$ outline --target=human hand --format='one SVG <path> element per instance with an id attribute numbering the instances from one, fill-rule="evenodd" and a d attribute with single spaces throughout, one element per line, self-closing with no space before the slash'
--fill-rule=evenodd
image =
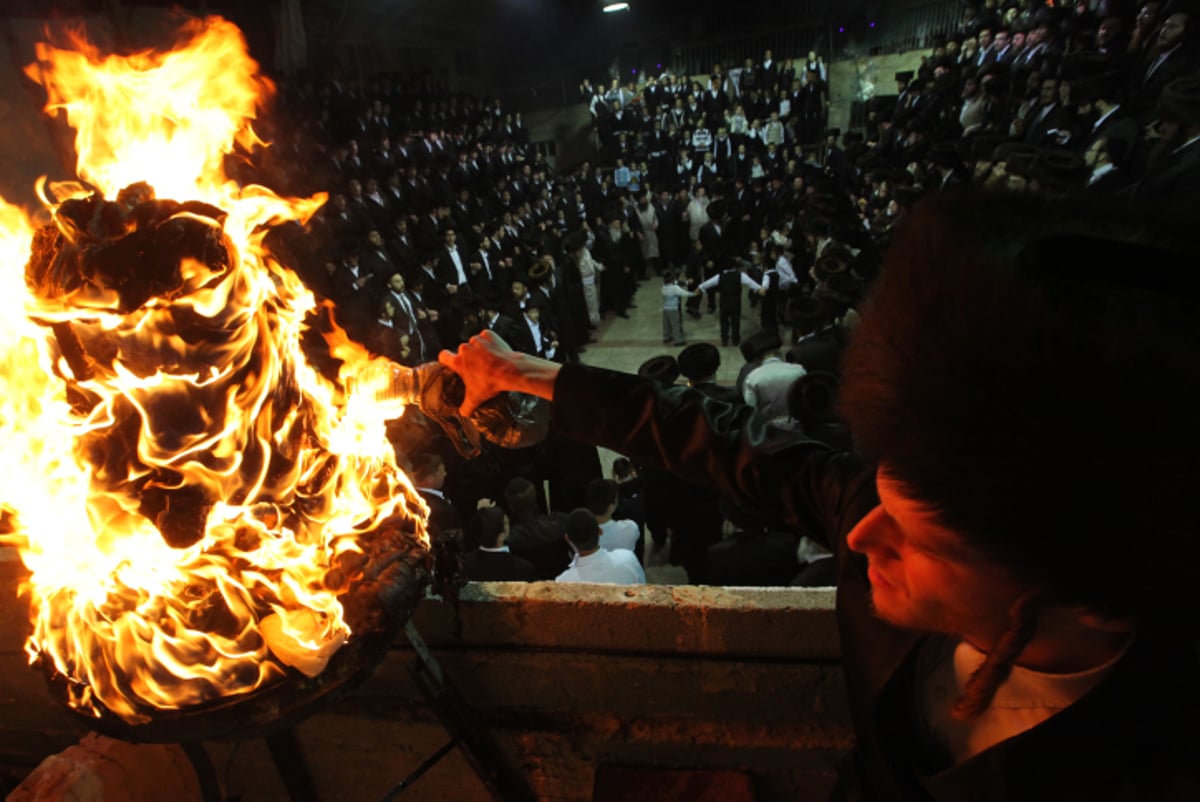
<path id="1" fill-rule="evenodd" d="M 496 502 L 494 500 L 487 498 L 479 498 L 476 506 L 477 510 L 488 508 L 493 508 L 496 506 Z"/>
<path id="2" fill-rule="evenodd" d="M 513 351 L 503 339 L 490 330 L 485 330 L 459 346 L 457 352 L 442 351 L 438 358 L 439 362 L 460 376 L 465 388 L 464 399 L 459 409 L 461 416 L 470 417 L 479 405 L 503 392 L 510 391 L 522 392 L 553 401 L 554 384 L 561 366 L 553 362 Z"/>

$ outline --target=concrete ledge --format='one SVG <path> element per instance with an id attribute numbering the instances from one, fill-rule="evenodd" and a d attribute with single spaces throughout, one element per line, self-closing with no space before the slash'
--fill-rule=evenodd
<path id="1" fill-rule="evenodd" d="M 460 597 L 461 641 L 453 637 L 452 612 L 444 605 L 422 604 L 415 617 L 416 626 L 429 643 L 448 648 L 458 645 L 581 649 L 592 651 L 839 661 L 841 653 L 834 615 L 835 593 L 834 589 L 730 588 L 699 586 L 623 586 L 540 582 L 536 583 L 469 583 Z"/>

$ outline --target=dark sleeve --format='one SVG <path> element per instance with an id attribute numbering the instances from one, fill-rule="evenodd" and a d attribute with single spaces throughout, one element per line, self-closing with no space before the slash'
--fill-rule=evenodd
<path id="1" fill-rule="evenodd" d="M 665 388 L 634 375 L 569 363 L 562 368 L 556 383 L 552 415 L 554 428 L 568 437 L 612 449 L 640 464 L 663 468 L 685 479 L 712 487 L 737 503 L 757 507 L 776 520 L 796 526 L 839 549 L 843 535 L 876 504 L 872 472 L 855 456 L 769 425 L 748 406 L 724 404 L 686 387 Z"/>

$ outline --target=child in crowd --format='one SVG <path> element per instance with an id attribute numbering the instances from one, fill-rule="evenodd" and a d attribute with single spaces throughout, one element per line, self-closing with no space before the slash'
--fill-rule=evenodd
<path id="1" fill-rule="evenodd" d="M 686 345 L 683 328 L 682 299 L 695 297 L 699 295 L 699 291 L 693 291 L 681 285 L 677 280 L 675 272 L 667 270 L 663 275 L 662 300 L 663 343 L 673 343 L 678 346 Z"/>

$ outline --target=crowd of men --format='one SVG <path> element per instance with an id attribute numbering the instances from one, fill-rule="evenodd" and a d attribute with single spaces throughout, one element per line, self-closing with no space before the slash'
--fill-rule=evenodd
<path id="1" fill-rule="evenodd" d="M 964 185 L 1056 196 L 1077 193 L 1119 195 L 1151 203 L 1191 204 L 1200 189 L 1200 102 L 1196 42 L 1200 8 L 1189 2 L 1098 2 L 1067 8 L 970 0 L 958 30 L 935 38 L 932 52 L 913 73 L 897 73 L 897 94 L 869 100 L 862 129 L 827 131 L 828 77 L 822 57 L 776 59 L 771 51 L 740 66 L 714 65 L 708 77 L 694 81 L 666 75 L 600 89 L 582 85 L 600 143 L 596 162 L 556 171 L 532 145 L 522 117 L 497 101 L 452 94 L 429 74 L 407 79 L 299 81 L 282 89 L 283 107 L 298 126 L 277 150 L 276 181 L 297 195 L 328 188 L 331 199 L 304 230 L 281 244 L 316 294 L 333 302 L 338 324 L 373 352 L 410 366 L 429 361 L 486 328 L 497 332 L 518 350 L 564 363 L 577 362 L 605 316 L 629 316 L 639 284 L 661 277 L 664 286 L 664 340 L 683 347 L 684 316 L 720 315 L 722 345 L 740 345 L 746 361 L 735 389 L 715 384 L 720 351 L 692 346 L 646 369 L 660 379 L 681 379 L 715 397 L 755 405 L 776 424 L 844 446 L 849 436 L 832 413 L 840 359 L 859 298 L 878 272 L 891 229 L 922 194 Z M 559 440 L 522 455 L 491 452 L 486 460 L 463 463 L 429 428 L 419 446 L 440 452 L 448 465 L 447 494 L 473 520 L 478 498 L 503 499 L 511 477 L 551 483 L 549 500 L 536 493 L 537 514 L 587 508 L 586 487 L 603 473 L 595 453 Z M 643 478 L 647 509 L 641 518 L 656 549 L 671 541 L 671 560 L 685 566 L 693 582 L 711 578 L 709 549 L 723 547 L 720 521 L 737 534 L 771 535 L 743 512 L 719 509 L 709 493 L 649 470 Z M 743 339 L 744 303 L 756 321 Z M 565 518 L 551 529 L 556 539 L 565 534 Z M 484 537 L 495 545 L 495 521 Z"/>

